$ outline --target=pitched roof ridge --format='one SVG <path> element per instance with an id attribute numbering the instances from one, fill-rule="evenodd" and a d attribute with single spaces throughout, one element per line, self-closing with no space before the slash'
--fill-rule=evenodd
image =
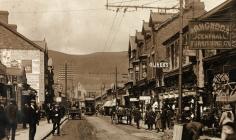
<path id="1" fill-rule="evenodd" d="M 9 27 L 8 24 L 6 24 L 0 21 L 0 25 L 1 25 L 5 28 L 10 31 L 24 40 L 30 44 L 37 49 L 38 49 L 43 52 L 44 52 L 44 49 L 42 48 L 38 45 L 29 39 L 25 37 L 25 36 L 14 30 Z"/>

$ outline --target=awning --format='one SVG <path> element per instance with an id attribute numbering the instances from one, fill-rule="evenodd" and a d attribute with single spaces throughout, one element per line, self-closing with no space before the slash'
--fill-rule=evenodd
<path id="1" fill-rule="evenodd" d="M 116 99 L 111 100 L 107 101 L 106 101 L 104 105 L 102 106 L 105 107 L 111 107 L 116 106 Z"/>

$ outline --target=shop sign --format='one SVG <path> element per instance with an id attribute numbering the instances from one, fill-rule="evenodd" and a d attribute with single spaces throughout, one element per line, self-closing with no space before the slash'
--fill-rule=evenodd
<path id="1" fill-rule="evenodd" d="M 183 55 L 186 56 L 196 56 L 196 50 L 183 50 Z"/>
<path id="2" fill-rule="evenodd" d="M 139 101 L 137 98 L 130 98 L 130 102 L 134 102 Z"/>
<path id="3" fill-rule="evenodd" d="M 57 103 L 62 102 L 62 98 L 60 97 L 56 97 L 56 102 L 59 102 Z"/>
<path id="4" fill-rule="evenodd" d="M 190 49 L 228 49 L 232 48 L 231 37 L 231 22 L 225 21 L 191 21 L 189 25 L 189 43 Z"/>
<path id="5" fill-rule="evenodd" d="M 151 62 L 149 65 L 149 67 L 156 68 L 168 68 L 169 67 L 169 63 L 164 61 L 160 61 L 162 62 Z"/>
<path id="6" fill-rule="evenodd" d="M 21 66 L 25 68 L 25 72 L 28 73 L 32 73 L 32 60 L 22 60 L 21 64 L 22 63 L 21 65 L 23 65 Z"/>
<path id="7" fill-rule="evenodd" d="M 149 96 L 140 96 L 139 99 L 142 100 L 150 100 L 152 98 Z"/>

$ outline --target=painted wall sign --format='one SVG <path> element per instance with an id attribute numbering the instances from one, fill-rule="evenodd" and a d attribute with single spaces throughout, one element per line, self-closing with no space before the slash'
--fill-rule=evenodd
<path id="1" fill-rule="evenodd" d="M 223 21 L 191 21 L 189 25 L 189 43 L 190 49 L 228 49 L 232 48 L 231 37 L 231 22 Z"/>

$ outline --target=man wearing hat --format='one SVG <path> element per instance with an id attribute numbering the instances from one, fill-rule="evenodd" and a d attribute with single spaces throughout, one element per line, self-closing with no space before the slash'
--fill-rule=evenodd
<path id="1" fill-rule="evenodd" d="M 15 140 L 15 134 L 17 126 L 17 116 L 18 108 L 14 99 L 10 99 L 10 103 L 6 108 L 6 113 L 8 120 L 8 138 L 10 135 L 10 131 L 11 133 L 11 140 Z"/>
<path id="2" fill-rule="evenodd" d="M 227 139 L 228 135 L 235 133 L 233 131 L 233 130 L 232 126 L 230 125 L 234 123 L 234 114 L 233 114 L 231 106 L 229 104 L 227 105 L 226 105 L 222 108 L 224 112 L 222 113 L 221 118 L 219 123 L 220 127 L 221 125 L 222 127 L 221 139 L 223 140 Z"/>
<path id="3" fill-rule="evenodd" d="M 29 115 L 28 113 L 29 117 L 28 115 L 29 121 L 29 140 L 34 140 L 34 139 L 36 132 L 36 127 L 37 123 L 39 126 L 39 111 L 37 105 L 36 107 L 36 102 L 35 100 L 31 100 L 31 103 L 28 111 Z"/>
<path id="4" fill-rule="evenodd" d="M 58 104 L 57 103 L 54 107 L 54 109 L 52 111 L 52 116 L 53 128 L 53 132 L 52 130 L 53 135 L 54 135 L 56 128 L 57 130 L 57 135 L 60 135 L 60 123 L 62 115 L 62 113 Z"/>

